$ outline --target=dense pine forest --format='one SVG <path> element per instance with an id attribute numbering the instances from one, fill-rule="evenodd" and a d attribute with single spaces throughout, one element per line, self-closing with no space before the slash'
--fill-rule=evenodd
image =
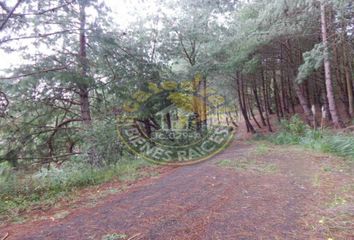
<path id="1" fill-rule="evenodd" d="M 119 113 L 125 99 L 132 95 L 138 86 L 150 81 L 157 82 L 198 72 L 202 73 L 207 84 L 221 88 L 227 97 L 230 111 L 243 117 L 247 130 L 255 134 L 260 127 L 272 131 L 271 117 L 275 115 L 279 121 L 297 113 L 303 114 L 307 123 L 313 126 L 325 120 L 326 124 L 338 128 L 350 126 L 353 113 L 353 9 L 351 1 L 254 1 L 247 3 L 228 1 L 185 1 L 177 2 L 162 1 L 159 12 L 152 12 L 138 18 L 125 28 L 119 28 L 119 19 L 112 20 L 109 10 L 104 4 L 93 1 L 19 1 L 13 6 L 2 1 L 1 49 L 8 54 L 18 54 L 25 60 L 19 59 L 22 64 L 8 70 L 1 76 L 1 132 L 2 140 L 1 159 L 15 166 L 20 162 L 39 162 L 43 164 L 65 161 L 72 156 L 84 154 L 94 144 L 97 148 L 97 165 L 116 157 L 120 149 L 112 130 L 114 126 L 114 117 Z"/>
<path id="2" fill-rule="evenodd" d="M 350 160 L 354 159 L 354 95 L 354 3 L 350 0 L 155 0 L 120 1 L 80 0 L 0 0 L 0 221 L 10 221 L 10 215 L 18 214 L 38 202 L 49 201 L 50 206 L 60 196 L 80 187 L 100 184 L 116 178 L 139 178 L 139 169 L 152 167 L 150 163 L 131 151 L 117 134 L 117 122 L 124 120 L 132 106 L 136 110 L 134 120 L 149 138 L 165 124 L 170 131 L 175 117 L 201 136 L 213 125 L 224 124 L 235 133 L 236 138 L 256 139 L 277 144 L 295 144 L 322 152 L 330 152 Z M 160 121 L 154 114 L 172 103 L 183 107 L 185 119 L 176 111 Z M 204 101 L 209 94 L 214 94 L 214 101 L 222 101 L 223 105 L 209 114 L 206 103 L 198 103 L 197 95 Z M 129 12 L 123 15 L 116 12 L 113 4 L 128 6 Z M 160 92 L 178 89 L 168 97 Z M 177 145 L 175 139 L 168 138 L 172 145 Z M 152 104 L 142 104 L 148 97 Z M 188 109 L 192 112 L 191 117 L 185 113 Z"/>

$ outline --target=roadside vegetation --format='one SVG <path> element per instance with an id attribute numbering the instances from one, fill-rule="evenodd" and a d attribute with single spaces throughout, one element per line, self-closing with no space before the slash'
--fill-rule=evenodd
<path id="1" fill-rule="evenodd" d="M 354 136 L 342 131 L 354 124 L 354 11 L 352 0 L 258 0 L 250 1 L 228 0 L 148 0 L 142 1 L 60 0 L 30 0 L 6 1 L 0 0 L 0 56 L 5 56 L 0 66 L 0 225 L 40 205 L 51 206 L 80 189 L 116 180 L 124 182 L 141 178 L 147 174 L 144 169 L 151 166 L 136 155 L 129 153 L 129 147 L 117 135 L 117 123 L 126 124 L 127 116 L 133 116 L 134 124 L 139 123 L 139 135 L 150 138 L 166 125 L 169 134 L 177 120 L 197 135 L 215 125 L 225 124 L 230 131 L 244 124 L 248 134 L 256 136 L 261 132 L 267 132 L 262 138 L 279 145 L 297 145 L 317 151 L 334 154 L 354 162 Z M 267 146 L 260 145 L 253 156 L 235 161 L 227 159 L 219 163 L 222 168 L 271 174 L 278 171 L 275 165 L 258 163 L 256 155 L 262 156 L 267 153 Z M 113 2 L 129 6 L 126 12 L 131 20 L 124 25 L 124 14 L 113 13 L 108 5 Z M 163 138 L 163 144 L 174 145 L 187 143 L 169 135 L 168 140 Z M 181 114 L 171 108 L 178 105 L 184 106 L 188 114 Z M 8 56 L 18 58 L 13 66 L 5 64 Z M 324 129 L 314 129 L 319 121 L 326 122 Z M 275 132 L 274 119 L 280 124 L 280 130 Z M 215 106 L 211 115 L 209 108 Z"/>
<path id="2" fill-rule="evenodd" d="M 45 208 L 49 208 L 53 206 L 60 200 L 71 200 L 76 191 L 88 187 L 112 181 L 118 181 L 123 183 L 136 180 L 153 173 L 143 171 L 149 167 L 154 167 L 146 161 L 137 158 L 133 158 L 128 160 L 121 160 L 115 164 L 108 165 L 101 168 L 93 168 L 85 163 L 78 161 L 74 161 L 65 163 L 60 167 L 42 168 L 30 174 L 25 171 L 16 171 L 8 163 L 1 163 L 0 168 L 0 223 L 4 220 L 16 220 L 21 213 L 45 206 Z"/>
<path id="3" fill-rule="evenodd" d="M 274 134 L 265 137 L 266 139 L 275 144 L 280 145 L 299 145 L 304 147 L 310 149 L 317 151 L 334 154 L 345 158 L 349 160 L 354 162 L 354 138 L 353 134 L 338 133 L 330 129 L 314 129 L 304 123 L 298 115 L 294 115 L 290 120 L 282 120 L 280 124 L 280 128 L 278 132 Z"/>

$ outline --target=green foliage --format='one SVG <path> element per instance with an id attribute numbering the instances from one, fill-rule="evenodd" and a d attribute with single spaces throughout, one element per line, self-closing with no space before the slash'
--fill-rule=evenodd
<path id="1" fill-rule="evenodd" d="M 295 116 L 289 121 L 285 120 L 281 122 L 281 127 L 279 132 L 273 135 L 268 139 L 275 144 L 293 144 L 300 145 L 312 149 L 323 152 L 330 153 L 347 158 L 354 161 L 354 136 L 350 135 L 342 134 L 335 134 L 325 131 L 312 129 L 303 123 L 299 117 Z"/>
<path id="2" fill-rule="evenodd" d="M 284 120 L 282 120 L 281 125 L 281 129 L 282 131 L 286 131 L 291 134 L 298 136 L 300 136 L 304 134 L 308 127 L 304 123 L 298 115 L 295 115 L 291 117 L 290 121 Z"/>
<path id="3" fill-rule="evenodd" d="M 4 168 L 4 162 L 0 167 L 0 220 L 2 215 L 11 215 L 11 212 L 23 210 L 27 209 L 39 203 L 51 205 L 55 203 L 57 199 L 67 196 L 73 190 L 87 186 L 100 184 L 115 179 L 119 179 L 124 181 L 129 180 L 133 180 L 143 176 L 138 170 L 150 164 L 140 159 L 130 160 L 121 160 L 114 165 L 110 165 L 103 168 L 97 169 L 93 168 L 82 161 L 70 161 L 65 163 L 60 167 L 43 168 L 31 174 L 26 172 L 14 171 L 8 166 Z M 7 174 L 10 170 L 12 174 Z"/>
<path id="4" fill-rule="evenodd" d="M 259 70 L 260 63 L 260 59 L 259 56 L 255 56 L 257 57 L 253 57 L 252 59 L 245 63 L 243 70 L 243 73 L 254 73 Z"/>
<path id="5" fill-rule="evenodd" d="M 102 165 L 110 165 L 118 163 L 121 158 L 122 158 L 124 153 L 124 149 L 122 143 L 118 139 L 116 129 L 117 120 L 113 117 L 107 117 L 106 119 L 102 120 L 95 121 L 95 122 L 91 127 L 81 134 L 81 139 L 93 139 L 92 143 L 88 142 L 82 142 L 82 149 L 85 153 L 90 148 L 94 147 L 96 151 L 102 162 Z M 80 157 L 84 161 L 87 156 L 82 154 Z"/>
<path id="6" fill-rule="evenodd" d="M 282 120 L 280 124 L 280 129 L 279 133 L 274 136 L 273 141 L 274 143 L 279 144 L 297 144 L 301 141 L 301 137 L 305 134 L 305 132 L 309 131 L 309 128 L 302 121 L 299 116 L 295 115 L 290 120 L 290 121 L 286 120 Z"/>
<path id="7" fill-rule="evenodd" d="M 10 163 L 6 162 L 2 162 L 1 164 L 0 162 L 0 186 L 4 184 L 11 179 L 12 173 L 12 167 Z"/>
<path id="8" fill-rule="evenodd" d="M 321 67 L 323 63 L 324 53 L 324 48 L 322 43 L 318 44 L 316 44 L 313 49 L 307 52 L 303 53 L 303 55 L 304 63 L 299 67 L 299 71 L 296 80 L 299 84 L 300 83 L 306 79 L 309 76 L 316 70 L 320 67 Z"/>
<path id="9" fill-rule="evenodd" d="M 327 136 L 324 140 L 324 146 L 323 150 L 327 152 L 333 153 L 337 155 L 354 159 L 354 137 L 350 135 L 336 135 L 330 136 L 332 135 L 327 135 Z"/>
<path id="10" fill-rule="evenodd" d="M 40 194 L 46 191 L 65 191 L 76 187 L 80 187 L 97 184 L 108 181 L 115 177 L 121 177 L 126 178 L 128 174 L 131 176 L 136 174 L 136 170 L 140 167 L 149 164 L 142 160 L 122 160 L 115 165 L 110 165 L 101 169 L 96 169 L 89 166 L 85 163 L 78 161 L 72 161 L 65 163 L 60 167 L 43 168 L 33 174 L 29 174 L 22 172 L 14 172 L 10 177 L 7 175 L 2 175 L 0 185 L 0 196 L 23 195 Z"/>
<path id="11" fill-rule="evenodd" d="M 268 153 L 270 150 L 269 146 L 266 146 L 268 145 L 261 143 L 263 144 L 258 144 L 255 149 L 254 152 L 255 156 L 262 156 Z"/>

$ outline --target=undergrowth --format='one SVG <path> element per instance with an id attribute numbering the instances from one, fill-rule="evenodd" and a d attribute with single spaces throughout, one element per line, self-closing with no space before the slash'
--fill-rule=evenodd
<path id="1" fill-rule="evenodd" d="M 23 172 L 13 170 L 10 166 L 5 163 L 0 164 L 0 221 L 21 213 L 38 205 L 52 206 L 58 200 L 62 198 L 68 198 L 73 191 L 86 186 L 96 185 L 116 179 L 124 181 L 138 179 L 142 173 L 138 170 L 149 164 L 145 161 L 138 159 L 135 160 L 120 160 L 117 164 L 108 166 L 100 169 L 96 169 L 86 165 L 85 163 L 77 162 L 69 162 L 63 165 L 59 168 L 53 167 L 49 169 L 43 168 L 33 173 Z"/>
<path id="2" fill-rule="evenodd" d="M 349 134 L 343 134 L 330 132 L 326 130 L 315 130 L 306 125 L 302 121 L 299 117 L 295 115 L 289 120 L 285 120 L 281 121 L 280 132 L 265 138 L 275 144 L 282 145 L 286 144 L 295 145 L 300 145 L 304 147 L 327 153 L 331 153 L 345 158 L 354 161 L 354 136 Z"/>

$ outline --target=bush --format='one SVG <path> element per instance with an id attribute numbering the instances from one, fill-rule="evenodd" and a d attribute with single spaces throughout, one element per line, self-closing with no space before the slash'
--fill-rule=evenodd
<path id="1" fill-rule="evenodd" d="M 301 136 L 309 129 L 307 125 L 305 124 L 304 123 L 298 115 L 294 115 L 290 120 L 291 121 L 286 120 L 282 120 L 281 123 L 281 131 L 285 131 L 293 135 L 297 136 Z"/>
<path id="2" fill-rule="evenodd" d="M 89 150 L 94 148 L 98 156 L 101 161 L 101 166 L 107 166 L 112 164 L 116 164 L 119 160 L 123 158 L 123 146 L 121 142 L 119 142 L 116 129 L 116 120 L 112 117 L 106 119 L 97 121 L 88 129 L 82 133 L 81 139 L 90 139 L 90 141 L 86 141 L 81 143 L 81 147 L 83 152 L 88 152 Z M 88 156 L 84 153 L 81 157 L 82 160 L 88 161 Z"/>
<path id="3" fill-rule="evenodd" d="M 299 116 L 295 115 L 289 120 L 282 120 L 280 124 L 280 130 L 278 134 L 274 135 L 271 139 L 275 144 L 297 144 L 301 141 L 301 137 L 307 132 L 310 131 L 309 127 L 303 123 Z"/>
<path id="4" fill-rule="evenodd" d="M 337 155 L 345 157 L 349 157 L 353 159 L 354 159 L 354 136 L 346 135 L 334 135 L 332 136 L 328 135 L 324 140 L 325 148 L 323 149 L 327 152 L 335 153 Z"/>
<path id="5" fill-rule="evenodd" d="M 269 138 L 270 141 L 276 144 L 291 144 L 300 145 L 312 149 L 323 152 L 331 153 L 354 160 L 354 136 L 350 135 L 340 134 L 335 134 L 325 131 L 312 129 L 301 121 L 301 119 L 296 115 L 289 120 L 283 120 L 281 123 L 280 131 Z"/>
<path id="6" fill-rule="evenodd" d="M 8 167 L 3 167 L 4 163 L 0 166 L 0 222 L 1 220 L 1 215 L 11 215 L 14 210 L 18 211 L 26 209 L 36 204 L 50 204 L 55 203 L 56 199 L 66 195 L 75 189 L 91 185 L 95 185 L 109 181 L 113 179 L 128 180 L 137 179 L 140 175 L 139 169 L 150 164 L 145 161 L 138 159 L 133 160 L 121 160 L 116 164 L 112 164 L 102 168 L 94 168 L 81 161 L 74 161 L 65 163 L 59 168 L 53 167 L 49 168 L 43 168 L 31 174 L 19 171 L 15 171 Z M 6 172 L 11 171 L 11 174 L 6 174 Z"/>
<path id="7" fill-rule="evenodd" d="M 67 191 L 72 189 L 72 188 L 98 184 L 104 182 L 108 181 L 116 177 L 119 178 L 130 176 L 133 178 L 137 173 L 138 168 L 148 165 L 148 163 L 140 159 L 135 160 L 130 160 L 120 161 L 119 164 L 111 165 L 99 169 L 93 168 L 82 162 L 69 162 L 65 163 L 59 168 L 53 167 L 49 168 L 43 168 L 32 174 L 27 174 L 19 172 L 13 172 L 12 177 L 0 178 L 0 197 L 5 196 L 17 195 L 40 194 L 46 191 Z"/>
<path id="8" fill-rule="evenodd" d="M 1 164 L 0 162 L 0 185 L 4 182 L 8 181 L 9 178 L 11 178 L 12 167 L 11 167 L 10 163 L 6 162 L 2 162 Z"/>

